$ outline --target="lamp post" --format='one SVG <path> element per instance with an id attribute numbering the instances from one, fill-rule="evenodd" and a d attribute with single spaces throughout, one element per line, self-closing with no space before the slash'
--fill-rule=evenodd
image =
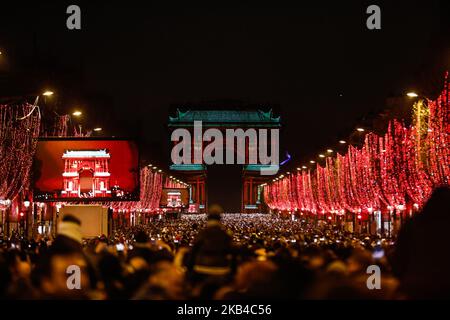
<path id="1" fill-rule="evenodd" d="M 25 226 L 25 234 L 28 239 L 32 230 L 32 215 L 30 211 L 30 201 L 26 200 L 23 203 L 25 209 L 24 212 L 24 217 L 23 215 Z"/>

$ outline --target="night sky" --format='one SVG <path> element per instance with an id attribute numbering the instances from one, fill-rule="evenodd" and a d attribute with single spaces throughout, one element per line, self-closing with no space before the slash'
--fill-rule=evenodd
<path id="1" fill-rule="evenodd" d="M 346 139 L 356 126 L 386 107 L 386 98 L 401 96 L 409 89 L 414 89 L 430 97 L 436 96 L 442 86 L 444 71 L 450 69 L 450 34 L 446 22 L 449 16 L 449 1 L 388 1 L 384 2 L 354 1 L 316 2 L 282 6 L 259 5 L 235 6 L 231 4 L 209 7 L 199 5 L 164 7 L 137 2 L 61 1 L 17 2 L 2 5 L 0 12 L 0 97 L 33 95 L 51 87 L 56 95 L 46 108 L 62 114 L 77 108 L 84 111 L 83 127 L 102 126 L 108 135 L 135 137 L 141 146 L 141 158 L 167 167 L 169 159 L 169 135 L 166 124 L 171 106 L 178 105 L 214 104 L 214 101 L 233 101 L 272 107 L 283 120 L 281 158 L 287 150 L 292 155 L 291 168 L 301 165 L 329 146 L 334 148 L 339 139 Z M 240 168 L 236 166 L 222 170 L 218 168 L 211 169 L 210 201 L 219 202 L 228 210 L 237 210 L 240 204 Z M 66 6 L 77 3 L 82 9 L 82 31 L 66 30 Z M 373 31 L 366 29 L 366 7 L 377 3 L 382 9 L 382 29 Z"/>

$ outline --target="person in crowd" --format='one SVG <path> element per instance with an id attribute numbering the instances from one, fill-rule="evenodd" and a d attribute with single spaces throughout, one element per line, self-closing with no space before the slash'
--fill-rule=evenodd
<path id="1" fill-rule="evenodd" d="M 399 233 L 392 261 L 392 265 L 394 273 L 400 280 L 402 292 L 410 299 L 447 299 L 450 295 L 450 256 L 448 253 L 450 245 L 450 240 L 447 229 L 450 224 L 450 188 L 446 187 L 440 187 L 435 190 L 421 212 L 413 217 L 403 225 Z"/>
<path id="2" fill-rule="evenodd" d="M 225 281 L 232 271 L 232 237 L 229 231 L 226 230 L 220 221 L 221 217 L 220 212 L 215 211 L 209 212 L 206 228 L 200 231 L 194 243 L 190 259 L 189 271 L 190 271 L 194 282 L 203 281 L 207 278 L 211 281 Z"/>
<path id="3" fill-rule="evenodd" d="M 181 300 L 186 298 L 186 292 L 183 272 L 169 261 L 158 261 L 155 266 L 152 273 L 144 284 L 132 299 L 139 300 Z"/>
<path id="4" fill-rule="evenodd" d="M 10 250 L 5 254 L 6 260 L 6 264 L 9 268 L 8 269 L 7 274 L 10 278 L 10 283 L 7 289 L 7 294 L 9 298 L 14 299 L 35 299 L 38 297 L 38 293 L 34 288 L 31 283 L 31 262 L 30 255 L 25 252 L 27 251 L 23 251 L 16 249 Z M 27 243 L 21 244 L 27 246 Z"/>
<path id="5" fill-rule="evenodd" d="M 117 300 L 124 299 L 128 298 L 128 293 L 126 290 L 126 275 L 123 266 L 119 257 L 109 252 L 103 253 L 98 261 L 98 270 L 99 276 L 102 282 L 107 299 L 112 300 Z"/>
<path id="6" fill-rule="evenodd" d="M 82 252 L 83 250 L 82 244 L 81 221 L 76 217 L 67 213 L 62 219 L 58 226 L 57 231 L 57 235 L 52 245 L 52 250 L 62 252 Z"/>
<path id="7" fill-rule="evenodd" d="M 226 299 L 279 299 L 281 292 L 281 281 L 280 283 L 278 268 L 275 263 L 268 261 L 255 261 L 251 262 L 247 262 L 238 267 L 237 273 L 232 288 L 229 292 L 218 292 L 215 298 Z"/>
<path id="8" fill-rule="evenodd" d="M 41 257 L 33 273 L 33 282 L 38 289 L 40 298 L 45 299 L 58 299 L 62 300 L 81 299 L 89 299 L 94 285 L 89 274 L 87 261 L 82 253 L 75 251 L 70 251 L 62 252 L 59 250 L 55 251 L 51 250 Z"/>

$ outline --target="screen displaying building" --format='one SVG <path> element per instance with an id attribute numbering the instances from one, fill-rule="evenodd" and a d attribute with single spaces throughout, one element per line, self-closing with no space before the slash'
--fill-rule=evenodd
<path id="1" fill-rule="evenodd" d="M 127 140 L 59 139 L 46 139 L 38 142 L 34 170 L 34 197 L 36 201 L 52 201 L 109 200 L 139 200 L 139 185 L 138 150 L 134 142 Z"/>

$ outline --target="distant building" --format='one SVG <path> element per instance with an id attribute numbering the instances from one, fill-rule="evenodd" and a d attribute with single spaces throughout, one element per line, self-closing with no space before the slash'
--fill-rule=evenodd
<path id="1" fill-rule="evenodd" d="M 245 130 L 250 128 L 255 129 L 279 129 L 281 125 L 280 117 L 275 117 L 271 109 L 266 111 L 257 109 L 245 110 L 217 109 L 212 105 L 210 109 L 199 109 L 191 108 L 184 111 L 177 109 L 174 117 L 169 115 L 169 120 L 168 127 L 171 132 L 178 128 L 183 128 L 192 133 L 195 121 L 201 121 L 203 128 L 208 129 L 213 128 L 224 132 L 229 129 L 241 128 Z M 261 212 L 262 208 L 261 197 L 259 185 L 269 180 L 271 176 L 260 176 L 261 168 L 266 165 L 248 163 L 249 147 L 245 147 L 245 164 L 243 164 L 242 177 L 241 212 L 251 213 L 256 212 Z M 207 166 L 203 163 L 194 164 L 193 152 L 191 164 L 172 164 L 169 169 L 182 174 L 186 177 L 186 181 L 191 185 L 190 194 L 190 205 L 189 212 L 205 212 L 208 207 L 208 202 L 206 181 L 207 173 Z M 195 146 L 193 144 L 190 150 L 194 150 Z M 254 150 L 257 154 L 259 150 Z"/>

